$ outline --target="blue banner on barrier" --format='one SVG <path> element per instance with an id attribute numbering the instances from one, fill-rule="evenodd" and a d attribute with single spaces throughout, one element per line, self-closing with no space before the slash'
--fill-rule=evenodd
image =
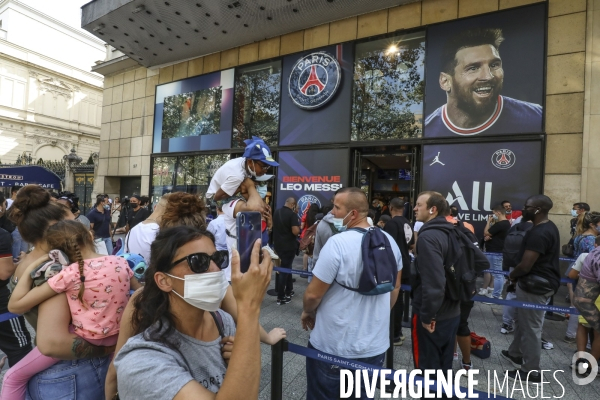
<path id="1" fill-rule="evenodd" d="M 344 369 L 361 370 L 366 370 L 370 372 L 377 371 L 385 372 L 390 382 L 390 389 L 394 389 L 394 379 L 393 377 L 397 375 L 397 371 L 400 372 L 398 378 L 409 376 L 409 371 L 395 370 L 386 369 L 381 367 L 364 363 L 359 361 L 348 359 L 319 351 L 315 349 L 311 349 L 292 343 L 288 342 L 287 346 L 289 352 L 297 354 L 320 361 L 339 366 Z M 511 399 L 494 393 L 488 393 L 472 388 L 473 394 L 478 395 L 478 399 L 492 399 L 509 400 Z M 429 389 L 431 393 L 437 393 L 437 382 L 428 380 L 430 382 Z M 468 398 L 468 388 L 460 387 L 461 394 Z M 415 381 L 423 382 L 424 378 L 418 375 L 414 376 Z M 452 395 L 457 394 L 455 389 L 452 389 Z M 400 383 L 408 384 L 411 382 L 405 382 L 399 380 Z M 381 381 L 377 378 L 376 385 Z"/>

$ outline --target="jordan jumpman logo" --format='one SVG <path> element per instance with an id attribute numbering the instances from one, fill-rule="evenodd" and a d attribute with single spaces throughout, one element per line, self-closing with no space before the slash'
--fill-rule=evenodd
<path id="1" fill-rule="evenodd" d="M 433 161 L 430 165 L 431 166 L 437 163 L 442 164 L 440 165 L 444 166 L 446 165 L 439 160 L 440 153 L 439 151 L 436 157 L 435 157 Z"/>

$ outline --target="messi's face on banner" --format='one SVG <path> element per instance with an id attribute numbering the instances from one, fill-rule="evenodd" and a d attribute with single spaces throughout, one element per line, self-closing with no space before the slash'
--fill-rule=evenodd
<path id="1" fill-rule="evenodd" d="M 471 47 L 459 49 L 455 56 L 455 66 L 452 74 L 441 72 L 440 77 L 440 86 L 448 93 L 448 108 L 455 108 L 467 115 L 469 119 L 478 123 L 488 118 L 493 112 L 502 89 L 504 75 L 501 58 L 498 51 L 494 46 L 488 44 Z"/>

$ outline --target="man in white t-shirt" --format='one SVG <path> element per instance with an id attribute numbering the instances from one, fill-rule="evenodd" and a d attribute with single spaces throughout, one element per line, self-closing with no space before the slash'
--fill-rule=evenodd
<path id="1" fill-rule="evenodd" d="M 247 177 L 241 184 L 241 190 L 248 196 L 247 200 L 241 199 L 237 199 L 223 205 L 222 209 L 223 213 L 223 220 L 225 228 L 227 248 L 229 252 L 229 262 L 231 266 L 231 257 L 232 249 L 237 247 L 237 234 L 236 217 L 239 212 L 245 212 L 254 211 L 263 212 L 264 206 L 264 202 L 256 188 L 256 183 Z M 225 269 L 225 274 L 228 281 L 231 281 L 231 267 Z M 267 177 L 272 177 L 272 175 L 268 175 Z M 267 244 L 264 242 L 263 246 Z"/>
<path id="2" fill-rule="evenodd" d="M 359 188 L 347 187 L 337 192 L 334 199 L 333 222 L 337 229 L 343 231 L 329 238 L 320 253 L 319 258 L 313 270 L 313 277 L 305 292 L 301 320 L 304 330 L 312 329 L 308 347 L 338 356 L 364 362 L 371 365 L 383 366 L 384 355 L 390 344 L 389 337 L 390 311 L 396 301 L 400 288 L 402 263 L 400 250 L 392 237 L 386 233 L 397 263 L 398 272 L 395 289 L 391 292 L 372 296 L 366 296 L 342 287 L 338 282 L 349 287 L 357 287 L 363 269 L 361 253 L 363 234 L 353 230 L 345 232 L 346 228 L 370 228 L 367 221 L 368 203 L 365 194 Z M 307 387 L 307 399 L 331 399 L 339 397 L 339 386 L 340 372 L 339 367 L 320 361 L 306 358 Z M 364 398 L 365 393 L 364 388 L 361 392 Z"/>
<path id="3" fill-rule="evenodd" d="M 244 180 L 248 178 L 256 178 L 265 175 L 271 167 L 276 167 L 279 165 L 272 157 L 269 147 L 265 144 L 263 140 L 257 137 L 252 137 L 254 138 L 245 140 L 246 146 L 243 157 L 236 158 L 228 161 L 220 167 L 212 178 L 206 194 L 207 199 L 217 201 L 224 205 L 229 202 L 235 200 L 234 196 L 238 194 L 248 199 L 241 187 Z M 262 208 L 256 211 L 262 211 Z"/>

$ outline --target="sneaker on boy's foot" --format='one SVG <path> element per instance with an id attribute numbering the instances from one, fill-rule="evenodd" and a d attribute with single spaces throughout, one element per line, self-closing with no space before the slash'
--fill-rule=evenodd
<path id="1" fill-rule="evenodd" d="M 541 341 L 542 349 L 549 350 L 553 349 L 554 347 L 554 345 L 550 342 L 542 338 Z"/>
<path id="2" fill-rule="evenodd" d="M 274 251 L 269 245 L 267 245 L 262 247 L 263 250 L 267 250 L 273 261 L 274 260 L 279 260 L 279 258 L 277 254 Z"/>
<path id="3" fill-rule="evenodd" d="M 513 333 L 515 329 L 514 328 L 513 326 L 506 324 L 502 324 L 500 331 L 501 334 L 506 334 Z"/>
<path id="4" fill-rule="evenodd" d="M 520 368 L 523 362 L 523 361 L 522 357 L 514 357 L 509 354 L 508 350 L 502 350 L 501 353 L 502 357 L 508 360 L 512 363 L 515 368 Z"/>
<path id="5" fill-rule="evenodd" d="M 402 337 L 395 337 L 393 341 L 393 345 L 396 346 L 401 346 L 403 345 L 403 341 Z"/>
<path id="6" fill-rule="evenodd" d="M 456 360 L 454 361 L 458 360 L 458 354 L 456 351 L 453 356 L 453 360 Z"/>
<path id="7" fill-rule="evenodd" d="M 482 296 L 486 296 L 487 294 L 487 288 L 481 288 L 478 293 L 478 295 Z"/>
<path id="8" fill-rule="evenodd" d="M 291 302 L 291 298 L 286 296 L 282 299 L 277 298 L 277 305 L 283 305 L 288 303 Z"/>

